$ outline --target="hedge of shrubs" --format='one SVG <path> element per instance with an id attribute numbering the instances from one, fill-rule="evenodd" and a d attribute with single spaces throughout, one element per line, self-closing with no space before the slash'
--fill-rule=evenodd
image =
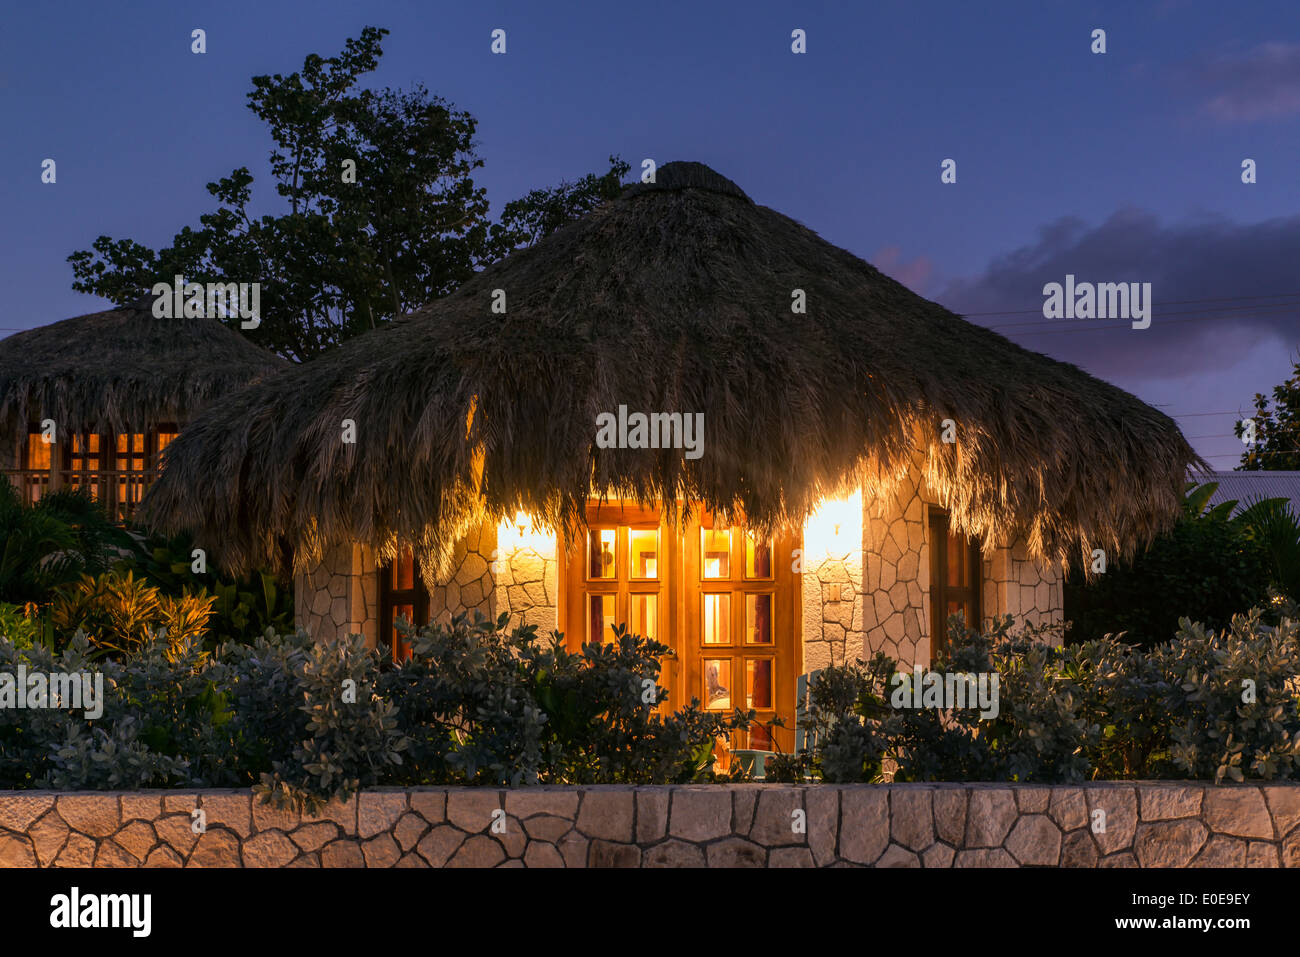
<path id="1" fill-rule="evenodd" d="M 426 784 L 669 783 L 712 780 L 714 741 L 750 717 L 707 714 L 695 703 L 665 715 L 654 707 L 666 692 L 656 683 L 666 646 L 619 630 L 617 642 L 569 654 L 558 634 L 541 640 L 532 626 L 507 631 L 507 621 L 460 618 L 407 633 L 411 658 L 398 666 L 361 643 L 317 644 L 304 633 L 265 636 L 251 643 L 231 642 L 208 654 L 196 638 L 172 640 L 161 630 L 123 654 L 107 655 L 80 633 L 59 652 L 42 643 L 0 641 L 0 673 L 102 673 L 104 713 L 92 722 L 73 710 L 0 708 L 0 788 L 115 789 L 252 786 L 275 803 L 313 804 L 369 786 Z"/>
<path id="2" fill-rule="evenodd" d="M 0 674 L 100 672 L 105 690 L 102 716 L 90 721 L 74 710 L 0 708 L 0 788 L 113 789 L 252 786 L 274 803 L 312 804 L 373 785 L 495 785 L 706 782 L 720 779 L 713 770 L 716 739 L 755 720 L 752 712 L 723 715 L 702 711 L 697 700 L 668 713 L 658 678 L 666 646 L 620 630 L 616 642 L 569 654 L 558 634 L 543 640 L 532 627 L 508 630 L 507 621 L 464 618 L 406 633 L 412 656 L 399 666 L 357 642 L 319 646 L 302 632 L 204 650 L 198 639 L 172 640 L 159 631 L 122 653 L 107 655 L 80 635 L 57 653 L 43 642 L 0 640 Z M 894 780 L 1076 781 L 1089 778 L 1300 778 L 1300 715 L 1297 710 L 1300 645 L 1294 620 L 1270 627 L 1254 612 L 1218 633 L 1184 621 L 1175 640 L 1145 651 L 1112 638 L 1059 648 L 1044 643 L 1044 628 L 1013 632 L 1009 617 L 983 635 L 953 624 L 951 651 L 935 670 L 999 675 L 998 716 L 985 721 L 976 710 L 895 708 L 890 702 L 896 664 L 886 657 L 821 671 L 800 723 L 815 736 L 815 748 L 769 761 L 768 780 L 875 781 L 890 772 Z"/>
<path id="3" fill-rule="evenodd" d="M 873 781 L 890 769 L 894 781 L 1002 781 L 1073 782 L 1092 779 L 1300 779 L 1300 624 L 1284 616 L 1278 625 L 1265 624 L 1256 609 L 1217 632 L 1183 618 L 1173 640 L 1145 649 L 1111 637 L 1058 647 L 1048 642 L 1056 628 L 1028 626 L 1015 633 L 1009 615 L 984 634 L 963 628 L 959 618 L 950 620 L 950 649 L 932 668 L 943 673 L 999 675 L 998 715 L 986 721 L 977 710 L 893 707 L 895 661 L 879 654 L 869 662 L 825 669 L 812 684 L 802 723 L 816 736 L 816 748 L 774 761 L 768 777 L 780 780 Z"/>

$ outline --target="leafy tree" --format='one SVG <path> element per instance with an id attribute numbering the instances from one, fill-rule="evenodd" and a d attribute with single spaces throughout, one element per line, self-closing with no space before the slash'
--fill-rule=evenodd
<path id="1" fill-rule="evenodd" d="M 1294 365 L 1292 376 L 1272 390 L 1272 400 L 1257 392 L 1254 399 L 1255 443 L 1243 451 L 1238 470 L 1300 470 L 1300 361 Z M 1233 428 L 1238 437 L 1244 436 L 1244 425 L 1239 421 Z"/>
<path id="2" fill-rule="evenodd" d="M 1186 617 L 1210 627 L 1226 627 L 1233 615 L 1267 603 L 1275 559 L 1258 529 L 1249 519 L 1230 517 L 1238 502 L 1232 500 L 1207 509 L 1217 482 L 1190 488 L 1184 503 L 1184 514 L 1174 528 L 1128 562 L 1113 561 L 1105 573 L 1088 582 L 1079 568 L 1073 568 L 1065 583 L 1065 618 L 1071 622 L 1069 639 L 1081 642 L 1124 631 L 1128 642 L 1146 646 L 1170 640 L 1179 628 L 1179 619 Z"/>
<path id="3" fill-rule="evenodd" d="M 72 253 L 73 288 L 126 305 L 179 274 L 191 282 L 260 282 L 260 344 L 300 361 L 453 290 L 484 265 L 543 236 L 617 192 L 628 165 L 612 156 L 610 171 L 532 193 L 505 206 L 500 222 L 490 223 L 487 193 L 473 182 L 473 172 L 484 165 L 475 150 L 476 119 L 419 86 L 407 91 L 358 89 L 361 78 L 376 69 L 387 30 L 367 26 L 335 57 L 307 56 L 299 72 L 253 77 L 248 107 L 267 124 L 274 146 L 269 159 L 278 194 L 287 204 L 286 211 L 256 218 L 250 213 L 254 177 L 245 166 L 206 187 L 219 207 L 201 216 L 199 228 L 184 227 L 167 247 L 155 250 L 133 240 L 99 236 L 89 249 Z"/>
<path id="4" fill-rule="evenodd" d="M 66 489 L 46 494 L 33 505 L 27 505 L 11 483 L 0 480 L 0 601 L 21 605 L 47 603 L 55 589 L 84 575 L 103 572 L 132 544 L 125 532 L 111 522 L 97 504 L 81 493 Z"/>

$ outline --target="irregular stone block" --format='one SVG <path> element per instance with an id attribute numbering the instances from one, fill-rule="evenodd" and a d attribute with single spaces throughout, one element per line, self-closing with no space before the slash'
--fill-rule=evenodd
<path id="1" fill-rule="evenodd" d="M 524 866 L 531 868 L 563 868 L 565 863 L 557 848 L 551 843 L 540 841 L 531 841 L 528 845 L 523 858 Z"/>
<path id="2" fill-rule="evenodd" d="M 31 793 L 10 793 L 0 795 L 0 828 L 18 832 L 25 832 L 29 826 L 55 805 L 55 796 L 47 792 L 35 792 Z M 92 801 L 105 799 L 96 796 L 89 796 L 86 800 Z"/>
<path id="3" fill-rule="evenodd" d="M 523 820 L 538 814 L 545 814 L 568 818 L 571 822 L 576 815 L 579 803 L 579 792 L 575 789 L 567 789 L 531 788 L 512 789 L 506 792 L 504 806 L 507 813 Z"/>
<path id="4" fill-rule="evenodd" d="M 192 810 L 199 807 L 199 798 L 197 793 L 179 793 L 165 792 L 162 796 L 164 813 L 182 812 L 188 815 Z"/>
<path id="5" fill-rule="evenodd" d="M 1139 864 L 1143 867 L 1185 867 L 1205 844 L 1208 832 L 1198 819 L 1182 819 L 1141 825 L 1135 838 L 1134 849 Z"/>
<path id="6" fill-rule="evenodd" d="M 417 853 L 406 853 L 394 866 L 397 868 L 422 868 L 427 869 L 430 865 Z"/>
<path id="7" fill-rule="evenodd" d="M 706 862 L 703 850 L 697 846 L 680 840 L 669 840 L 648 849 L 644 854 L 644 867 L 704 867 Z"/>
<path id="8" fill-rule="evenodd" d="M 326 868 L 361 868 L 365 866 L 365 859 L 358 841 L 350 839 L 341 839 L 330 843 L 320 850 L 320 866 Z"/>
<path id="9" fill-rule="evenodd" d="M 138 868 L 142 862 L 111 839 L 104 839 L 100 843 L 92 866 L 96 868 Z"/>
<path id="10" fill-rule="evenodd" d="M 1058 827 L 1045 814 L 1034 814 L 1021 817 L 1014 826 L 1005 843 L 1006 848 L 1022 866 L 1057 866 L 1060 860 L 1062 836 Z"/>
<path id="11" fill-rule="evenodd" d="M 573 829 L 573 825 L 570 819 L 543 814 L 532 817 L 524 821 L 522 825 L 530 839 L 556 843 Z"/>
<path id="12" fill-rule="evenodd" d="M 344 801 L 333 799 L 323 806 L 317 814 L 313 815 L 303 814 L 301 823 L 306 824 L 325 821 L 332 822 L 338 825 L 345 836 L 356 836 L 358 832 L 358 809 L 359 799 L 357 794 L 353 794 L 348 800 Z"/>
<path id="13" fill-rule="evenodd" d="M 971 848 L 1001 846 L 1018 815 L 1014 797 L 1010 789 L 996 788 L 978 788 L 971 791 L 967 815 L 966 847 Z"/>
<path id="14" fill-rule="evenodd" d="M 1018 786 L 1013 789 L 1019 810 L 1023 813 L 1042 813 L 1048 810 L 1053 789 L 1047 787 L 1027 786 Z"/>
<path id="15" fill-rule="evenodd" d="M 1278 868 L 1280 864 L 1277 849 L 1271 843 L 1252 841 L 1249 845 L 1247 852 L 1246 866 L 1252 868 Z"/>
<path id="16" fill-rule="evenodd" d="M 805 847 L 781 847 L 772 849 L 769 853 L 768 868 L 811 868 L 815 867 L 813 856 L 810 850 Z"/>
<path id="17" fill-rule="evenodd" d="M 807 815 L 807 841 L 817 867 L 826 867 L 835 860 L 839 826 L 839 803 L 840 789 L 831 784 L 804 790 Z"/>
<path id="18" fill-rule="evenodd" d="M 465 840 L 465 834 L 448 825 L 440 825 L 433 828 L 417 843 L 417 852 L 434 868 L 444 867 Z"/>
<path id="19" fill-rule="evenodd" d="M 505 853 L 500 845 L 493 839 L 483 834 L 475 834 L 467 839 L 452 856 L 446 866 L 450 868 L 458 868 L 462 867 L 475 868 L 494 867 L 506 859 Z"/>
<path id="20" fill-rule="evenodd" d="M 40 867 L 32 842 L 15 834 L 0 834 L 0 867 L 12 868 L 21 867 Z"/>
<path id="21" fill-rule="evenodd" d="M 889 824 L 886 792 L 882 789 L 867 787 L 845 788 L 841 793 L 841 817 L 839 847 L 839 856 L 853 863 L 870 864 L 880 857 L 888 844 Z"/>
<path id="22" fill-rule="evenodd" d="M 491 830 L 490 834 L 501 844 L 508 858 L 520 857 L 523 853 L 528 840 L 522 824 L 517 818 L 507 816 L 504 822 L 504 830 Z"/>
<path id="23" fill-rule="evenodd" d="M 957 868 L 984 868 L 988 867 L 1011 868 L 1018 866 L 1014 858 L 1002 848 L 961 849 L 957 853 L 953 866 Z"/>
<path id="24" fill-rule="evenodd" d="M 637 827 L 637 841 L 643 845 L 661 840 L 667 833 L 669 802 L 670 794 L 667 788 L 657 788 L 644 787 L 636 789 Z"/>
<path id="25" fill-rule="evenodd" d="M 151 823 L 162 815 L 162 794 L 151 794 L 144 792 L 135 794 L 123 794 L 119 796 L 122 822 L 128 822 L 134 820 L 140 820 Z"/>
<path id="26" fill-rule="evenodd" d="M 760 868 L 765 866 L 767 853 L 766 849 L 743 838 L 737 837 L 730 837 L 709 845 L 705 849 L 707 866 L 711 868 Z"/>
<path id="27" fill-rule="evenodd" d="M 301 822 L 301 815 L 295 809 L 278 809 L 254 796 L 252 803 L 252 817 L 254 831 L 278 830 L 287 834 L 297 828 Z"/>
<path id="28" fill-rule="evenodd" d="M 1228 867 L 1237 868 L 1245 866 L 1247 854 L 1247 841 L 1216 834 L 1212 836 L 1190 866 L 1195 867 Z"/>
<path id="29" fill-rule="evenodd" d="M 965 838 L 968 795 L 964 788 L 952 787 L 940 787 L 933 792 L 932 803 L 935 829 L 939 839 L 955 847 L 961 845 Z"/>
<path id="30" fill-rule="evenodd" d="M 73 830 L 95 838 L 107 837 L 117 831 L 120 825 L 120 815 L 118 802 L 113 795 L 60 795 L 57 801 L 57 808 L 60 816 Z"/>
<path id="31" fill-rule="evenodd" d="M 634 840 L 634 794 L 631 790 L 600 789 L 584 789 L 577 821 L 577 829 L 590 838 L 625 843 Z"/>
<path id="32" fill-rule="evenodd" d="M 1053 790 L 1049 805 L 1048 814 L 1063 831 L 1071 831 L 1089 825 L 1087 808 L 1082 789 L 1076 788 L 1058 788 Z"/>
<path id="33" fill-rule="evenodd" d="M 569 868 L 585 868 L 587 863 L 589 840 L 574 829 L 560 841 L 559 850 L 565 862 L 565 866 Z"/>
<path id="34" fill-rule="evenodd" d="M 201 805 L 208 830 L 219 825 L 232 831 L 243 839 L 252 833 L 251 794 L 247 792 L 206 792 L 201 797 Z"/>
<path id="35" fill-rule="evenodd" d="M 363 839 L 367 839 L 391 830 L 407 809 L 407 795 L 402 791 L 368 791 L 360 793 L 358 801 L 357 835 Z"/>
<path id="36" fill-rule="evenodd" d="M 82 868 L 91 866 L 95 856 L 96 848 L 95 842 L 85 835 L 73 832 L 55 861 L 54 867 L 71 867 Z"/>
<path id="37" fill-rule="evenodd" d="M 1275 785 L 1262 788 L 1274 822 L 1276 836 L 1280 838 L 1285 837 L 1300 824 L 1300 785 Z"/>
<path id="38" fill-rule="evenodd" d="M 1104 868 L 1136 868 L 1139 866 L 1134 854 L 1128 851 L 1124 851 L 1102 858 L 1098 866 Z"/>
<path id="39" fill-rule="evenodd" d="M 154 822 L 154 828 L 159 838 L 183 857 L 189 854 L 198 838 L 193 829 L 193 821 L 188 812 L 184 814 L 170 814 Z"/>
<path id="40" fill-rule="evenodd" d="M 922 866 L 926 868 L 948 868 L 952 867 L 956 851 L 951 847 L 942 843 L 936 843 L 921 855 Z"/>
<path id="41" fill-rule="evenodd" d="M 1089 812 L 1089 827 L 1092 828 L 1092 814 L 1098 809 L 1105 811 L 1105 832 L 1092 832 L 1102 854 L 1107 855 L 1131 847 L 1137 823 L 1137 809 L 1136 790 L 1131 787 L 1106 786 L 1089 788 L 1085 791 Z"/>
<path id="42" fill-rule="evenodd" d="M 877 868 L 921 868 L 921 863 L 919 857 L 911 851 L 896 844 L 891 843 L 884 853 L 873 865 Z"/>
<path id="43" fill-rule="evenodd" d="M 588 866 L 594 868 L 636 868 L 640 866 L 641 850 L 636 844 L 608 842 L 604 840 L 596 839 L 591 842 L 588 862 Z"/>
<path id="44" fill-rule="evenodd" d="M 932 790 L 904 785 L 893 788 L 890 793 L 890 823 L 892 840 L 903 847 L 915 851 L 921 851 L 935 842 L 935 834 L 932 818 Z"/>
<path id="45" fill-rule="evenodd" d="M 130 854 L 139 861 L 146 860 L 151 850 L 158 841 L 153 828 L 150 824 L 140 820 L 135 820 L 123 828 L 115 835 L 114 840 Z"/>
<path id="46" fill-rule="evenodd" d="M 150 852 L 142 867 L 147 868 L 180 868 L 184 863 L 180 856 L 172 849 L 164 845 L 160 845 Z"/>
<path id="47" fill-rule="evenodd" d="M 686 787 L 674 792 L 671 803 L 669 832 L 672 836 L 694 841 L 708 841 L 731 834 L 732 801 L 729 794 L 721 788 L 700 788 Z"/>
<path id="48" fill-rule="evenodd" d="M 493 822 L 493 812 L 502 810 L 501 794 L 494 790 L 462 789 L 454 789 L 447 792 L 447 821 L 466 833 L 473 834 L 486 832 Z"/>
<path id="49" fill-rule="evenodd" d="M 1273 823 L 1261 790 L 1254 786 L 1225 786 L 1208 787 L 1205 796 L 1203 819 L 1213 833 L 1268 840 L 1274 839 Z"/>
<path id="50" fill-rule="evenodd" d="M 210 829 L 200 836 L 187 862 L 188 867 L 202 868 L 225 867 L 237 867 L 241 865 L 239 841 L 231 831 Z"/>
<path id="51" fill-rule="evenodd" d="M 244 866 L 249 867 L 276 868 L 285 866 L 299 855 L 299 848 L 284 834 L 276 829 L 259 833 L 243 842 L 242 849 Z"/>
<path id="52" fill-rule="evenodd" d="M 1188 785 L 1145 787 L 1138 788 L 1141 810 L 1141 820 L 1146 821 L 1171 820 L 1197 817 L 1200 813 L 1204 791 L 1203 787 Z"/>
<path id="53" fill-rule="evenodd" d="M 1073 832 L 1066 836 L 1063 843 L 1060 863 L 1060 867 L 1081 868 L 1096 868 L 1099 858 L 1099 851 L 1088 829 L 1081 829 Z"/>
<path id="54" fill-rule="evenodd" d="M 409 795 L 409 802 L 410 810 L 419 815 L 430 824 L 436 825 L 445 822 L 446 800 L 446 791 L 440 790 L 412 790 Z"/>
<path id="55" fill-rule="evenodd" d="M 327 821 L 319 821 L 315 823 L 302 825 L 288 835 L 295 845 L 303 852 L 316 852 L 326 844 L 340 837 L 340 829 L 335 823 Z"/>
<path id="56" fill-rule="evenodd" d="M 401 817 L 393 829 L 393 834 L 398 844 L 404 852 L 412 850 L 429 826 L 418 814 L 408 812 Z"/>
<path id="57" fill-rule="evenodd" d="M 362 843 L 362 852 L 367 868 L 389 868 L 394 866 L 402 856 L 402 850 L 390 834 L 384 833 Z"/>
<path id="58" fill-rule="evenodd" d="M 286 866 L 286 868 L 298 869 L 301 868 L 318 868 L 322 867 L 321 858 L 319 854 L 314 852 L 301 855 Z M 357 866 L 355 865 L 346 865 L 349 866 Z"/>
<path id="59" fill-rule="evenodd" d="M 795 833 L 794 826 L 796 816 L 794 812 L 803 810 L 802 805 L 803 790 L 791 787 L 763 787 L 761 791 L 747 789 L 737 794 L 738 800 L 743 792 L 757 796 L 757 807 L 752 826 L 748 830 L 750 840 L 769 848 L 803 844 L 807 842 L 806 833 Z M 806 812 L 803 816 L 806 832 Z"/>
<path id="60" fill-rule="evenodd" d="M 1293 868 L 1300 868 L 1300 828 L 1294 831 L 1282 842 L 1281 855 L 1282 867 Z"/>
<path id="61" fill-rule="evenodd" d="M 67 841 L 70 830 L 55 811 L 50 811 L 28 828 L 27 833 L 33 844 L 40 866 L 50 867 Z"/>

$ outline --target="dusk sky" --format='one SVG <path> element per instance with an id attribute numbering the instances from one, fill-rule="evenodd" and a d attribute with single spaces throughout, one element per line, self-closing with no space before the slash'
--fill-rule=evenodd
<path id="1" fill-rule="evenodd" d="M 1238 463 L 1231 422 L 1291 373 L 1300 332 L 1300 2 L 965 2 L 580 4 L 576 3 L 252 2 L 158 2 L 9 4 L 0 36 L 0 210 L 4 211 L 0 335 L 107 307 L 106 301 L 74 292 L 67 256 L 104 234 L 160 247 L 214 206 L 203 185 L 248 165 L 261 212 L 279 209 L 267 170 L 270 136 L 244 103 L 252 75 L 299 70 L 307 53 L 334 55 L 367 24 L 390 29 L 371 87 L 423 85 L 478 119 L 479 182 L 495 209 L 529 190 L 604 169 L 614 153 L 639 170 L 641 159 L 702 161 L 734 181 L 757 202 L 789 215 L 917 291 L 1034 349 L 1081 366 L 1174 415 L 1195 448 L 1224 470 Z M 1080 282 L 1150 282 L 1155 303 L 1151 325 L 1043 318 L 1043 285 L 1071 274 Z M 508 54 L 490 53 L 492 29 L 507 30 Z M 195 27 L 207 30 L 207 53 L 189 52 Z M 807 53 L 791 53 L 791 30 L 806 30 Z M 41 183 L 43 159 L 57 160 L 57 183 Z M 957 162 L 957 182 L 942 184 L 940 164 Z M 1106 30 L 1106 53 L 1093 54 L 1091 33 Z M 1242 161 L 1257 165 L 1257 183 L 1242 183 Z"/>

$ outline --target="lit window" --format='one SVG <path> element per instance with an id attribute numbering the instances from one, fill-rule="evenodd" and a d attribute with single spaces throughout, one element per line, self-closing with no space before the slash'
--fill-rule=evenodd
<path id="1" fill-rule="evenodd" d="M 730 578 L 730 530 L 701 529 L 701 578 L 714 580 Z"/>

